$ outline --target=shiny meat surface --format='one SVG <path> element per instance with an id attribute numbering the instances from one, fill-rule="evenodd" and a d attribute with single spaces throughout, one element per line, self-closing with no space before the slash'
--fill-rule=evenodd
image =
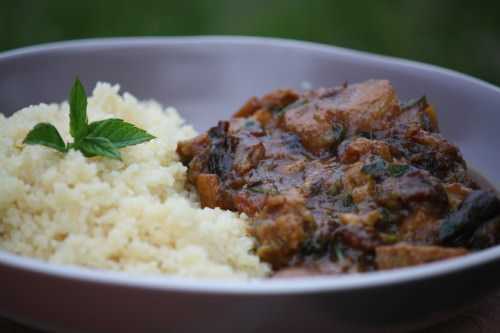
<path id="1" fill-rule="evenodd" d="M 500 214 L 500 202 L 494 193 L 481 190 L 469 179 L 466 165 L 457 147 L 445 140 L 439 133 L 436 114 L 424 97 L 402 104 L 387 80 L 370 80 L 362 83 L 299 93 L 292 90 L 276 90 L 261 98 L 252 98 L 227 121 L 221 121 L 207 132 L 192 140 L 180 143 L 177 150 L 183 162 L 189 167 L 188 181 L 197 190 L 202 206 L 223 208 L 245 213 L 252 218 L 252 231 L 258 241 L 257 254 L 283 276 L 310 274 L 336 274 L 402 267 L 463 255 L 468 251 L 493 245 L 499 240 L 497 223 L 489 221 Z"/>

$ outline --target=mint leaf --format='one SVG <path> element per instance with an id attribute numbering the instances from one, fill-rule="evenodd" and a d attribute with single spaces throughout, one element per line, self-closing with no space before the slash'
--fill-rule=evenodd
<path id="1" fill-rule="evenodd" d="M 122 148 L 127 146 L 139 144 L 156 138 L 154 136 L 130 123 L 126 122 L 121 119 L 111 118 L 113 119 L 108 119 L 91 123 L 89 127 L 88 135 L 94 137 L 104 137 L 111 141 L 116 148 Z"/>
<path id="2" fill-rule="evenodd" d="M 88 128 L 87 109 L 87 99 L 84 87 L 77 77 L 74 83 L 72 88 L 70 92 L 69 100 L 70 110 L 70 132 L 71 136 L 75 139 L 75 142 L 79 142 L 87 133 Z"/>
<path id="3" fill-rule="evenodd" d="M 39 123 L 29 132 L 23 142 L 24 144 L 37 145 L 41 145 L 55 149 L 61 152 L 66 152 L 66 146 L 64 142 L 57 129 L 52 125 L 48 123 Z"/>
<path id="4" fill-rule="evenodd" d="M 87 157 L 102 156 L 110 158 L 115 159 L 121 160 L 121 155 L 117 148 L 113 144 L 110 140 L 104 137 L 97 137 L 87 136 L 78 144 L 77 148 Z"/>

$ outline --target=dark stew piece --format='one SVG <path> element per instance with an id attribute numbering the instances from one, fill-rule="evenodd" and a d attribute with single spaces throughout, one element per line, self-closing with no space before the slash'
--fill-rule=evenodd
<path id="1" fill-rule="evenodd" d="M 466 165 L 457 147 L 445 140 L 439 133 L 436 114 L 424 97 L 401 105 L 391 84 L 384 80 L 371 80 L 361 83 L 299 93 L 292 90 L 276 90 L 261 98 L 251 98 L 229 121 L 223 121 L 195 139 L 180 143 L 177 150 L 183 163 L 189 167 L 188 180 L 196 188 L 203 206 L 224 208 L 244 213 L 252 218 L 252 232 L 257 240 L 257 253 L 262 260 L 271 263 L 280 276 L 308 274 L 334 274 L 409 266 L 463 255 L 471 249 L 488 247 L 498 242 L 500 228 L 493 218 L 500 213 L 500 201 L 493 193 L 480 190 L 468 176 Z"/>

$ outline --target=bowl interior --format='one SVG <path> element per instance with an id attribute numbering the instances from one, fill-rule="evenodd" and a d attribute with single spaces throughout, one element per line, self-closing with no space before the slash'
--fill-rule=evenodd
<path id="1" fill-rule="evenodd" d="M 496 156 L 500 141 L 496 132 L 500 117 L 500 90 L 480 81 L 460 74 L 426 65 L 313 44 L 270 39 L 209 37 L 208 38 L 128 39 L 73 42 L 18 50 L 0 55 L 0 110 L 7 115 L 25 106 L 42 102 L 58 102 L 64 100 L 75 76 L 79 76 L 89 91 L 98 80 L 119 83 L 123 91 L 128 91 L 142 99 L 154 99 L 165 105 L 175 106 L 185 118 L 199 130 L 204 130 L 230 115 L 248 98 L 279 87 L 295 88 L 329 86 L 375 78 L 387 78 L 394 84 L 401 100 L 425 96 L 437 108 L 441 129 L 447 138 L 460 146 L 467 161 L 484 175 L 496 186 L 500 183 L 500 161 Z"/>
<path id="2" fill-rule="evenodd" d="M 165 105 L 175 106 L 186 120 L 201 131 L 228 117 L 248 98 L 279 87 L 295 88 L 329 86 L 375 78 L 390 79 L 402 100 L 426 95 L 438 111 L 441 128 L 445 136 L 460 146 L 467 161 L 496 187 L 500 184 L 499 161 L 496 157 L 500 140 L 496 133 L 496 125 L 500 117 L 500 90 L 484 82 L 453 72 L 426 65 L 308 43 L 256 38 L 226 37 L 200 38 L 157 38 L 94 40 L 54 44 L 28 48 L 0 54 L 0 112 L 8 115 L 30 104 L 58 102 L 65 100 L 75 76 L 79 76 L 89 91 L 98 80 L 117 83 L 140 99 L 154 99 Z M 296 319 L 297 324 L 314 322 L 320 328 L 344 325 L 351 331 L 366 331 L 368 327 L 411 327 L 437 321 L 435 314 L 447 315 L 497 288 L 500 274 L 500 247 L 494 247 L 462 258 L 405 269 L 344 276 L 333 279 L 329 276 L 299 279 L 275 279 L 251 281 L 231 281 L 193 280 L 164 276 L 135 277 L 120 273 L 54 265 L 0 251 L 0 281 L 9 286 L 0 299 L 0 313 L 28 319 L 30 323 L 45 323 L 52 329 L 65 326 L 63 331 L 116 331 L 116 321 L 102 317 L 102 312 L 111 309 L 116 313 L 134 313 L 118 321 L 126 328 L 153 323 L 167 327 L 173 325 L 195 325 L 197 331 L 212 324 L 222 308 L 231 313 L 230 327 L 219 331 L 232 331 L 241 324 L 248 330 L 248 322 L 275 329 L 283 318 Z M 36 299 L 18 296 L 40 294 Z M 371 309 L 359 316 L 362 307 Z M 167 309 L 167 313 L 149 310 Z M 81 311 L 63 311 L 76 308 Z"/>

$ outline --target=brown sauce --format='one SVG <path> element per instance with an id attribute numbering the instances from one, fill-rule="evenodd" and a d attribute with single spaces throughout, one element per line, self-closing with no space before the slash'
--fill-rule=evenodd
<path id="1" fill-rule="evenodd" d="M 203 206 L 223 208 L 245 213 L 252 218 L 252 231 L 257 240 L 256 252 L 261 259 L 271 264 L 279 276 L 311 274 L 336 274 L 411 266 L 458 256 L 498 243 L 500 232 L 496 218 L 500 213 L 500 202 L 494 192 L 487 189 L 470 174 L 458 148 L 446 140 L 439 132 L 435 111 L 424 97 L 401 104 L 390 82 L 383 80 L 371 80 L 361 83 L 299 93 L 292 90 L 276 90 L 260 98 L 252 98 L 228 121 L 221 121 L 207 132 L 192 140 L 180 143 L 177 150 L 182 160 L 188 167 L 188 180 L 197 191 Z"/>

